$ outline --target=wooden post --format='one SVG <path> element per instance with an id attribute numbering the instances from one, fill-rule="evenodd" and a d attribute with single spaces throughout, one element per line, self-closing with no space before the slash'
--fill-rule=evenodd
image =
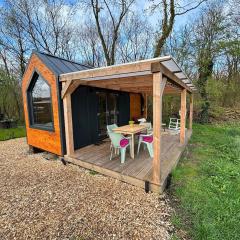
<path id="1" fill-rule="evenodd" d="M 181 114 L 180 118 L 181 116 L 180 131 L 180 143 L 183 144 L 185 143 L 185 135 L 186 119 L 186 100 L 187 90 L 185 89 L 184 88 L 181 92 Z"/>
<path id="2" fill-rule="evenodd" d="M 161 156 L 160 158 L 161 152 L 161 134 L 162 114 L 162 98 L 163 92 L 166 82 L 166 78 L 163 78 L 161 72 L 157 72 L 153 73 L 153 136 L 154 142 L 153 140 L 154 147 L 153 168 L 153 174 L 152 179 L 155 184 L 160 184 L 161 178 L 161 174 L 160 170 L 161 166 L 160 167 L 161 160 Z"/>
<path id="3" fill-rule="evenodd" d="M 68 93 L 64 96 L 63 100 L 64 110 L 64 115 L 65 129 L 66 145 L 67 155 L 69 156 L 73 154 L 74 152 L 74 145 L 73 134 L 72 117 L 71 97 L 71 94 Z"/>
<path id="4" fill-rule="evenodd" d="M 193 95 L 191 92 L 190 97 L 190 105 L 189 120 L 189 129 L 192 130 L 193 115 Z"/>
<path id="5" fill-rule="evenodd" d="M 144 94 L 145 102 L 145 117 L 147 120 L 148 114 L 148 94 Z"/>

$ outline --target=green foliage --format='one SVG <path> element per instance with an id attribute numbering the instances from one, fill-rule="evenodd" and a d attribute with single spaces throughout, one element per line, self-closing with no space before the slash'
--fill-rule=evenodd
<path id="1" fill-rule="evenodd" d="M 97 172 L 93 170 L 89 170 L 89 174 L 95 176 L 93 175 L 98 175 L 98 172 Z"/>
<path id="2" fill-rule="evenodd" d="M 26 135 L 26 131 L 24 127 L 17 127 L 19 128 L 4 129 L 0 129 L 0 141 L 3 141 L 15 138 L 25 137 Z"/>
<path id="3" fill-rule="evenodd" d="M 172 193 L 180 199 L 180 204 L 178 214 L 179 219 L 176 225 L 179 226 L 179 220 L 184 228 L 189 232 L 193 239 L 239 239 L 240 233 L 240 124 L 229 124 L 227 125 L 194 125 L 194 133 L 189 148 L 189 152 L 181 160 L 181 164 L 175 171 L 173 175 L 173 181 L 175 186 Z M 191 224 L 186 224 L 185 219 L 189 219 Z"/>
<path id="4" fill-rule="evenodd" d="M 240 83 L 237 82 L 236 79 L 216 78 L 209 78 L 207 86 L 207 90 L 209 98 L 210 101 L 213 109 L 220 107 L 218 106 L 227 107 L 240 107 L 239 102 L 240 102 L 240 98 L 239 89 Z"/>
<path id="5" fill-rule="evenodd" d="M 21 88 L 20 83 L 17 79 L 17 77 L 12 75 L 4 70 L 0 68 L 0 113 L 3 113 L 5 116 L 5 118 L 15 119 L 20 121 L 21 123 L 23 120 L 23 110 L 21 92 Z"/>

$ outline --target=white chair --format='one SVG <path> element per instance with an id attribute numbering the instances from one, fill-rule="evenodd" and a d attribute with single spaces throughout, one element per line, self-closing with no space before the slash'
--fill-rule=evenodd
<path id="1" fill-rule="evenodd" d="M 112 132 L 108 132 L 108 134 L 111 140 L 112 146 L 114 146 L 111 149 L 110 160 L 112 160 L 113 150 L 113 148 L 115 149 L 119 149 L 121 154 L 121 163 L 124 163 L 125 161 L 126 149 L 130 144 L 130 143 L 129 139 L 125 138 L 122 134 Z"/>
<path id="2" fill-rule="evenodd" d="M 138 122 L 141 123 L 145 123 L 146 121 L 146 119 L 145 118 L 142 118 L 138 119 Z"/>
<path id="3" fill-rule="evenodd" d="M 147 128 L 147 134 L 151 134 L 153 131 L 152 125 L 151 122 L 140 122 L 139 126 L 140 125 L 148 127 Z"/>
<path id="4" fill-rule="evenodd" d="M 111 139 L 109 133 L 113 133 L 113 129 L 117 128 L 119 126 L 116 124 L 110 124 L 112 125 L 107 125 L 107 132 L 110 139 Z M 118 153 L 119 148 L 115 148 L 111 140 L 110 149 L 111 153 L 114 147 L 114 149 L 116 154 Z M 131 142 L 131 137 L 128 137 L 124 136 L 124 138 L 128 139 L 131 144 Z M 130 149 L 131 147 L 131 146 L 130 144 Z"/>
<path id="5" fill-rule="evenodd" d="M 149 134 L 140 134 L 139 138 L 138 149 L 137 154 L 139 154 L 139 150 L 140 150 L 141 143 L 144 143 L 147 147 L 150 157 L 153 158 L 153 133 Z"/>
<path id="6" fill-rule="evenodd" d="M 176 118 L 170 118 L 168 129 L 170 130 L 177 131 L 177 132 L 180 131 L 180 119 Z"/>
<path id="7" fill-rule="evenodd" d="M 107 133 L 112 132 L 113 132 L 113 129 L 118 127 L 118 125 L 116 124 L 110 124 L 112 125 L 107 125 Z M 111 141 L 110 150 L 111 151 L 112 151 L 113 145 Z M 108 133 L 108 135 L 109 135 L 109 134 Z"/>
<path id="8" fill-rule="evenodd" d="M 112 132 L 114 128 L 117 128 L 119 126 L 116 124 L 110 124 L 112 125 L 107 125 L 107 130 L 108 132 Z"/>

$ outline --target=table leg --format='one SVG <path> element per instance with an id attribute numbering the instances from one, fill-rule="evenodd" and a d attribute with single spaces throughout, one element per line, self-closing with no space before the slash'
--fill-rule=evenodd
<path id="1" fill-rule="evenodd" d="M 130 135 L 132 136 L 131 143 L 131 158 L 134 159 L 134 134 Z"/>

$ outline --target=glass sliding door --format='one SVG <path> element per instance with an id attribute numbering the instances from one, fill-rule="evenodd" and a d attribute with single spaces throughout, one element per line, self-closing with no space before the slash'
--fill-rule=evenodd
<path id="1" fill-rule="evenodd" d="M 98 138 L 101 139 L 105 137 L 106 136 L 107 118 L 108 113 L 107 110 L 107 96 L 105 92 L 96 92 L 98 99 L 98 110 L 97 114 L 98 122 Z"/>
<path id="2" fill-rule="evenodd" d="M 118 124 L 119 113 L 118 108 L 118 94 L 114 93 L 109 93 L 107 99 L 108 118 L 107 120 L 108 124 L 108 125 L 115 124 L 113 123 Z"/>
<path id="3" fill-rule="evenodd" d="M 98 101 L 98 110 L 97 114 L 98 122 L 98 135 L 99 141 L 107 136 L 107 125 L 110 125 L 115 123 L 118 124 L 119 113 L 118 108 L 118 94 L 109 92 L 99 91 L 100 92 L 96 92 Z"/>

